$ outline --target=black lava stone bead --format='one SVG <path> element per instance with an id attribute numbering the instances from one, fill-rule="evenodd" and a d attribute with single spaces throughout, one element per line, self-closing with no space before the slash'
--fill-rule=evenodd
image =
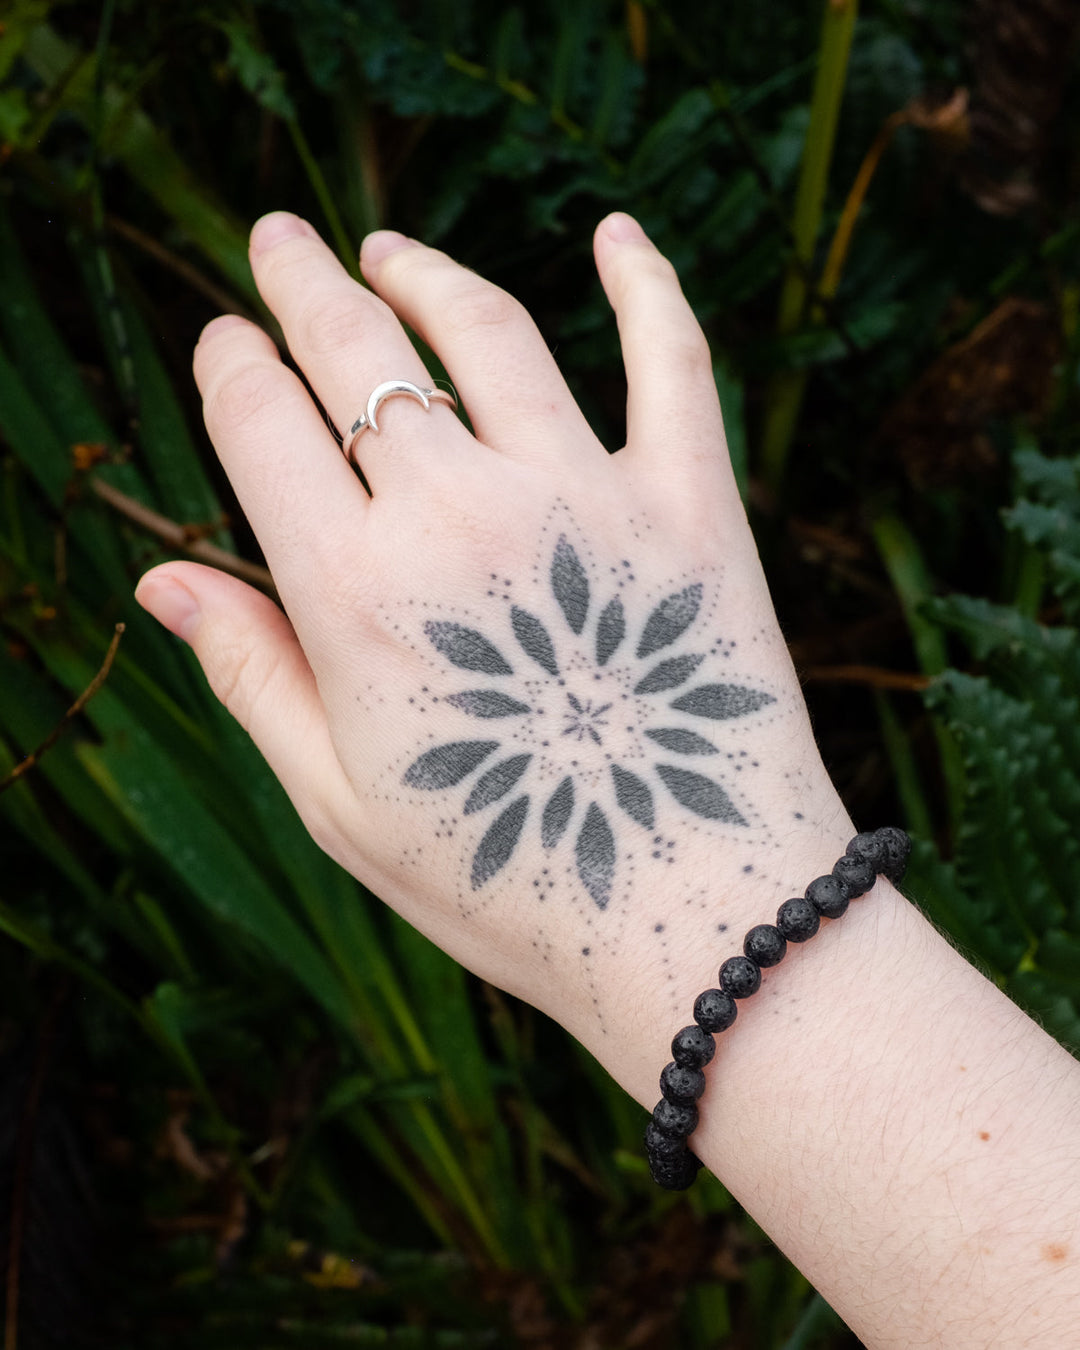
<path id="1" fill-rule="evenodd" d="M 903 878 L 911 850 L 911 840 L 903 830 L 895 827 L 884 827 L 875 832 L 879 839 L 883 839 L 887 852 L 887 862 L 880 870 L 897 886 Z"/>
<path id="2" fill-rule="evenodd" d="M 735 956 L 725 961 L 720 968 L 719 981 L 721 990 L 736 999 L 749 997 L 759 990 L 761 980 L 760 969 L 754 961 L 745 956 Z"/>
<path id="3" fill-rule="evenodd" d="M 846 855 L 862 858 L 872 865 L 876 874 L 882 871 L 888 859 L 888 849 L 885 840 L 880 837 L 880 832 L 861 832 L 849 842 L 845 851 Z"/>
<path id="4" fill-rule="evenodd" d="M 744 940 L 744 954 L 759 967 L 767 968 L 779 964 L 785 956 L 787 947 L 786 939 L 776 926 L 762 923 L 749 930 Z"/>
<path id="5" fill-rule="evenodd" d="M 683 1152 L 666 1159 L 650 1153 L 649 1162 L 653 1180 L 663 1188 L 674 1191 L 682 1191 L 688 1189 L 693 1183 L 702 1164 L 689 1149 L 684 1147 Z"/>
<path id="6" fill-rule="evenodd" d="M 673 1062 L 665 1066 L 660 1075 L 660 1088 L 663 1096 L 677 1103 L 693 1102 L 703 1094 L 705 1087 L 705 1075 L 700 1069 L 681 1066 Z"/>
<path id="7" fill-rule="evenodd" d="M 650 1121 L 646 1128 L 644 1139 L 646 1149 L 650 1156 L 673 1157 L 687 1148 L 685 1136 L 677 1136 L 661 1129 L 654 1121 Z"/>
<path id="8" fill-rule="evenodd" d="M 849 898 L 841 882 L 833 875 L 818 877 L 807 887 L 805 898 L 811 902 L 821 916 L 833 919 L 843 915 L 849 905 Z"/>
<path id="9" fill-rule="evenodd" d="M 719 989 L 707 989 L 700 994 L 694 1004 L 693 1015 L 696 1022 L 707 1032 L 716 1033 L 722 1032 L 731 1026 L 737 1015 L 737 1005 L 731 995 Z"/>
<path id="10" fill-rule="evenodd" d="M 846 854 L 834 864 L 832 873 L 846 890 L 849 900 L 863 895 L 873 887 L 876 879 L 876 871 L 872 864 L 863 858 Z"/>
<path id="11" fill-rule="evenodd" d="M 715 1042 L 712 1035 L 696 1023 L 681 1029 L 675 1036 L 671 1045 L 671 1050 L 674 1061 L 680 1066 L 694 1068 L 702 1068 L 711 1061 L 715 1053 Z"/>
<path id="12" fill-rule="evenodd" d="M 698 1107 L 692 1103 L 676 1103 L 662 1097 L 653 1110 L 651 1123 L 664 1133 L 683 1138 L 692 1134 L 697 1127 L 699 1116 Z"/>
<path id="13" fill-rule="evenodd" d="M 777 928 L 789 942 L 801 943 L 807 941 L 817 933 L 820 925 L 820 916 L 818 911 L 808 899 L 801 897 L 796 897 L 783 902 L 777 913 Z"/>

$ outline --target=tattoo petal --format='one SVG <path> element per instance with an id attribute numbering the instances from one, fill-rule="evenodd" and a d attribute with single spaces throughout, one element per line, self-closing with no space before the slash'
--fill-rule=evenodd
<path id="1" fill-rule="evenodd" d="M 529 797 L 525 795 L 517 799 L 499 815 L 483 836 L 474 855 L 471 872 L 471 885 L 474 890 L 478 889 L 506 864 L 518 842 L 528 813 Z"/>
<path id="2" fill-rule="evenodd" d="M 692 624 L 698 613 L 703 595 L 703 586 L 698 582 L 665 598 L 654 609 L 647 620 L 636 654 L 640 659 L 672 643 Z"/>
<path id="3" fill-rule="evenodd" d="M 748 823 L 735 807 L 730 798 L 720 785 L 700 774 L 671 766 L 658 764 L 655 769 L 669 790 L 679 803 L 696 814 L 706 819 L 744 826 Z"/>
<path id="4" fill-rule="evenodd" d="M 670 706 L 674 709 L 715 720 L 725 720 L 750 714 L 774 702 L 774 697 L 766 692 L 729 684 L 709 684 L 691 690 L 675 699 Z"/>
<path id="5" fill-rule="evenodd" d="M 436 790 L 454 786 L 475 769 L 500 743 L 496 741 L 462 741 L 437 746 L 427 751 L 411 764 L 403 776 L 403 781 L 407 786 L 429 790 Z"/>
<path id="6" fill-rule="evenodd" d="M 603 610 L 598 621 L 596 639 L 596 659 L 598 665 L 604 666 L 617 649 L 623 640 L 626 630 L 625 612 L 620 598 L 614 597 Z"/>
<path id="7" fill-rule="evenodd" d="M 460 668 L 493 675 L 512 674 L 512 668 L 490 641 L 477 631 L 451 621 L 427 621 L 424 625 L 425 633 L 434 646 L 454 665 Z"/>
<path id="8" fill-rule="evenodd" d="M 542 816 L 541 827 L 541 838 L 544 847 L 548 849 L 555 847 L 566 830 L 574 806 L 574 791 L 572 777 L 567 776 L 560 783 L 545 806 Z"/>
<path id="9" fill-rule="evenodd" d="M 711 755 L 719 753 L 718 748 L 694 731 L 678 728 L 645 729 L 645 734 L 664 748 L 672 752 L 689 755 Z"/>
<path id="10" fill-rule="evenodd" d="M 638 695 L 659 692 L 676 687 L 686 681 L 705 657 L 702 653 L 666 659 L 662 661 L 640 680 L 633 692 Z"/>
<path id="11" fill-rule="evenodd" d="M 532 755 L 525 753 L 503 760 L 481 775 L 466 801 L 463 809 L 464 815 L 472 814 L 498 800 L 513 788 L 531 761 Z"/>
<path id="12" fill-rule="evenodd" d="M 605 909 L 610 899 L 615 867 L 615 846 L 613 833 L 604 812 L 594 803 L 590 804 L 576 843 L 575 852 L 578 874 L 587 892 L 601 910 Z"/>
<path id="13" fill-rule="evenodd" d="M 557 677 L 560 673 L 552 640 L 547 630 L 540 620 L 521 608 L 514 606 L 511 612 L 511 620 L 514 633 L 519 643 L 527 655 L 550 674 Z"/>
<path id="14" fill-rule="evenodd" d="M 654 828 L 655 818 L 653 798 L 651 791 L 645 782 L 636 775 L 613 763 L 611 769 L 618 805 L 635 821 L 648 829 Z"/>
<path id="15" fill-rule="evenodd" d="M 551 578 L 554 594 L 572 631 L 577 635 L 582 632 L 587 615 L 589 602 L 589 585 L 587 575 L 578 555 L 566 537 L 561 535 L 556 545 L 551 570 Z"/>
<path id="16" fill-rule="evenodd" d="M 529 706 L 499 691 L 491 690 L 472 690 L 453 694 L 446 697 L 445 702 L 474 717 L 489 719 L 529 713 L 531 710 Z"/>

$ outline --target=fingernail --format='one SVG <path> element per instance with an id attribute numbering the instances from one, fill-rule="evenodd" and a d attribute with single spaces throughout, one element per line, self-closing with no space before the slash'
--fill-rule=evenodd
<path id="1" fill-rule="evenodd" d="M 362 244 L 360 256 L 362 265 L 366 268 L 375 268 L 389 255 L 404 248 L 416 246 L 416 242 L 400 233 L 392 230 L 380 230 L 367 235 Z"/>
<path id="2" fill-rule="evenodd" d="M 606 217 L 602 223 L 602 228 L 607 237 L 616 242 L 647 242 L 647 237 L 643 229 L 634 218 L 623 212 L 615 212 Z"/>
<path id="3" fill-rule="evenodd" d="M 252 228 L 249 245 L 251 255 L 257 255 L 263 253 L 286 239 L 304 236 L 317 238 L 317 233 L 308 222 L 290 212 L 276 211 L 261 217 Z"/>
<path id="4" fill-rule="evenodd" d="M 141 580 L 135 591 L 135 600 L 174 635 L 187 642 L 192 641 L 200 616 L 200 609 L 196 598 L 188 588 L 170 577 L 150 574 Z"/>

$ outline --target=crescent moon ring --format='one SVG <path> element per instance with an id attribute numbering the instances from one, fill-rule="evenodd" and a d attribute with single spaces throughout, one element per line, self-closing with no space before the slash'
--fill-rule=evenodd
<path id="1" fill-rule="evenodd" d="M 453 392 L 435 388 L 423 388 L 406 380 L 391 380 L 379 384 L 372 392 L 368 399 L 365 412 L 358 417 L 350 427 L 343 448 L 346 458 L 353 463 L 353 450 L 359 435 L 369 427 L 378 434 L 377 412 L 382 402 L 389 398 L 405 395 L 421 403 L 425 410 L 429 410 L 432 399 L 446 402 L 456 410 L 459 401 Z"/>

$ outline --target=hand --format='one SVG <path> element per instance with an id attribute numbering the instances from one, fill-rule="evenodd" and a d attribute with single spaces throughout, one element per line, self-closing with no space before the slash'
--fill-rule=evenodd
<path id="1" fill-rule="evenodd" d="M 444 361 L 476 431 L 472 436 L 444 403 L 388 398 L 354 446 L 372 495 L 346 461 L 316 404 L 261 330 L 236 316 L 216 320 L 204 331 L 193 361 L 210 434 L 268 561 L 286 611 L 238 581 L 193 563 L 167 563 L 142 580 L 138 600 L 192 644 L 213 688 L 254 738 L 319 844 L 439 945 L 480 975 L 542 1007 L 595 1046 L 632 976 L 634 991 L 675 1028 L 686 1019 L 692 993 L 715 980 L 719 926 L 740 930 L 768 918 L 816 859 L 824 871 L 852 832 L 818 757 L 730 470 L 707 345 L 670 267 L 628 216 L 612 215 L 596 231 L 596 265 L 619 324 L 629 388 L 628 446 L 610 456 L 585 422 L 538 331 L 516 301 L 439 253 L 388 231 L 368 237 L 360 261 L 375 295 L 353 282 L 306 222 L 282 212 L 260 220 L 250 241 L 253 273 L 299 367 L 338 427 L 349 428 L 376 385 L 394 378 L 432 385 L 401 324 L 408 323 Z"/>
<path id="2" fill-rule="evenodd" d="M 398 319 L 410 324 L 444 360 L 477 432 L 474 439 L 445 405 L 390 398 L 355 447 L 372 493 L 367 495 L 306 390 L 261 331 L 237 317 L 213 322 L 194 357 L 210 434 L 267 558 L 286 610 L 227 575 L 186 563 L 167 564 L 144 577 L 138 599 L 193 647 L 214 689 L 253 736 L 318 842 L 421 930 L 479 974 L 542 1007 L 572 1031 L 639 1100 L 651 1108 L 670 1038 L 746 932 L 833 863 L 852 829 L 820 762 L 729 469 L 706 345 L 669 267 L 628 217 L 612 216 L 596 232 L 596 264 L 619 323 L 630 393 L 627 447 L 610 457 L 584 422 L 537 331 L 514 301 L 436 252 L 384 231 L 366 240 L 361 263 L 375 296 L 355 285 L 303 221 L 274 214 L 254 228 L 251 265 L 301 370 L 337 425 L 347 428 L 382 381 L 430 382 Z M 1078 1301 L 1075 1248 L 1080 1077 L 1075 1063 L 885 884 L 771 972 L 713 1063 L 692 1146 L 870 1346 L 1072 1345 Z"/>

